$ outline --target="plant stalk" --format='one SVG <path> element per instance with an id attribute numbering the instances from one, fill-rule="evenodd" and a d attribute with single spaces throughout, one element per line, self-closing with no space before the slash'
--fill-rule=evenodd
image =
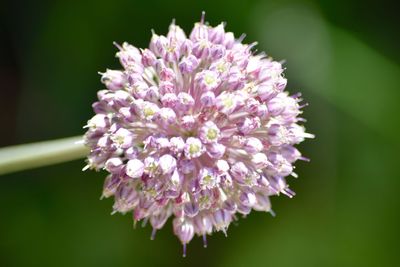
<path id="1" fill-rule="evenodd" d="M 33 143 L 0 148 L 0 175 L 44 166 L 65 162 L 82 158 L 86 156 L 89 152 L 88 148 L 84 146 L 82 136 L 77 136 L 66 138 L 48 141 Z"/>

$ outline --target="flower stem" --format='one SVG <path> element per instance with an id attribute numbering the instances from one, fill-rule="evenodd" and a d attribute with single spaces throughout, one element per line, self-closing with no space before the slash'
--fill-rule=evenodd
<path id="1" fill-rule="evenodd" d="M 13 172 L 60 163 L 82 158 L 88 154 L 88 148 L 84 147 L 82 136 L 77 136 L 55 140 L 19 145 L 2 148 L 0 148 L 0 175 Z"/>

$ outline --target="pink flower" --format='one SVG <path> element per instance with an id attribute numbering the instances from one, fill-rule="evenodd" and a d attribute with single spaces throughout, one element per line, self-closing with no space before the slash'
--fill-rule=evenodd
<path id="1" fill-rule="evenodd" d="M 140 50 L 126 43 L 119 47 L 117 55 L 122 65 L 122 70 L 106 70 L 101 79 L 106 88 L 98 93 L 98 101 L 93 105 L 96 115 L 88 121 L 85 142 L 92 150 L 87 160 L 90 169 L 104 169 L 109 173 L 104 184 L 103 197 L 115 196 L 114 212 L 133 212 L 135 222 L 141 220 L 149 221 L 153 228 L 153 238 L 156 230 L 161 229 L 169 217 L 173 216 L 173 230 L 184 246 L 184 250 L 195 234 L 204 238 L 216 230 L 226 232 L 231 222 L 240 214 L 246 215 L 252 210 L 272 212 L 269 197 L 281 193 L 291 197 L 295 194 L 288 187 L 285 177 L 293 175 L 293 163 L 299 159 L 307 159 L 293 146 L 314 135 L 306 133 L 299 117 L 301 110 L 299 94 L 291 96 L 284 89 L 286 85 L 282 64 L 252 51 L 254 44 L 244 44 L 234 38 L 233 33 L 225 32 L 224 23 L 214 27 L 206 25 L 203 17 L 187 37 L 181 28 L 173 23 L 170 27 L 167 36 L 153 34 L 149 47 Z"/>

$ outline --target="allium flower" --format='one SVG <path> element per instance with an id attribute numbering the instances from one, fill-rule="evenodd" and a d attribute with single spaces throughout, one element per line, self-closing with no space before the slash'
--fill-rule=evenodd
<path id="1" fill-rule="evenodd" d="M 103 197 L 115 197 L 114 212 L 124 213 L 132 211 L 134 221 L 149 221 L 153 228 L 152 239 L 156 230 L 161 229 L 169 217 L 173 216 L 173 230 L 184 246 L 184 250 L 195 234 L 203 237 L 206 247 L 206 235 L 216 231 L 226 232 L 231 222 L 237 218 L 237 214 L 248 215 L 252 209 L 272 213 L 269 197 L 282 193 L 290 197 L 295 194 L 288 187 L 285 178 L 290 175 L 297 177 L 293 170 L 293 163 L 299 159 L 306 160 L 294 146 L 307 138 L 313 138 L 299 125 L 301 110 L 299 94 L 290 96 L 285 90 L 286 82 L 281 64 L 262 54 L 255 54 L 252 50 L 255 44 L 244 44 L 231 33 L 224 30 L 224 23 L 214 27 L 204 24 L 204 15 L 200 23 L 196 23 L 188 38 L 179 26 L 172 24 L 166 37 L 153 33 L 148 49 L 139 49 L 127 43 L 122 43 L 117 54 L 123 69 L 103 72 L 101 80 L 107 88 L 98 92 L 98 101 L 93 106 L 96 115 L 88 121 L 85 142 L 92 149 L 88 159 L 88 167 L 97 170 L 104 169 L 109 172 L 104 185 Z"/>

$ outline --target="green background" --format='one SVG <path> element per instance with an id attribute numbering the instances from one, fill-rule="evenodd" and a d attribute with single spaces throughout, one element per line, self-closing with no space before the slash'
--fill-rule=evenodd
<path id="1" fill-rule="evenodd" d="M 151 36 L 150 29 L 164 34 L 173 18 L 188 32 L 202 11 L 206 10 L 206 20 L 215 25 L 226 20 L 228 29 L 236 34 L 247 33 L 246 42 L 259 41 L 258 48 L 278 60 L 286 60 L 288 89 L 292 93 L 300 91 L 310 105 L 305 111 L 307 131 L 317 135 L 300 146 L 304 155 L 312 159 L 311 163 L 297 162 L 298 179 L 288 178 L 297 195 L 293 200 L 283 196 L 272 198 L 275 219 L 268 214 L 254 212 L 230 226 L 227 239 L 221 232 L 209 236 L 209 247 L 205 250 L 199 237 L 188 245 L 188 258 L 182 259 L 180 242 L 173 235 L 170 221 L 150 242 L 151 226 L 133 230 L 131 215 L 110 215 L 112 200 L 99 200 L 105 173 L 82 172 L 83 160 L 8 175 L 0 176 L 0 266 L 274 266 L 398 266 L 400 209 L 399 188 L 399 150 L 400 78 L 399 21 L 396 6 L 388 1 L 281 1 L 135 1 L 124 0 L 66 1 L 7 1 L 0 10 L 1 20 L 0 118 L 2 122 L 0 133 L 2 146 L 84 134 L 82 127 L 92 115 L 91 104 L 96 99 L 96 91 L 102 88 L 97 71 L 118 67 L 113 42 L 127 41 L 139 47 L 146 47 Z"/>

